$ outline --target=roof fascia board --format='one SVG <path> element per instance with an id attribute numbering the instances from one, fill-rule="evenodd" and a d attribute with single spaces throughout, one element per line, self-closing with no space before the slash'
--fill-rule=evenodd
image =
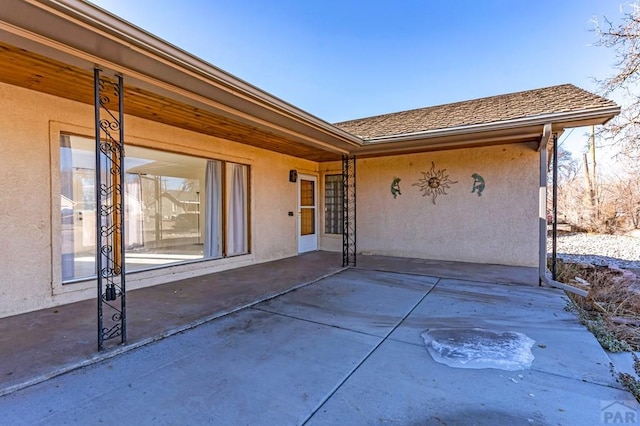
<path id="1" fill-rule="evenodd" d="M 443 141 L 440 139 L 431 140 L 433 142 L 425 145 L 424 140 L 415 140 L 414 143 L 393 143 L 370 145 L 366 145 L 358 150 L 354 151 L 355 155 L 370 156 L 397 155 L 407 153 L 453 149 L 466 148 L 517 143 L 525 143 L 539 140 L 540 131 L 528 131 L 525 133 L 519 133 L 514 135 L 488 136 L 482 138 L 462 139 L 456 139 L 452 141 Z"/>
<path id="2" fill-rule="evenodd" d="M 490 131 L 506 130 L 535 125 L 543 125 L 551 122 L 556 125 L 560 125 L 564 122 L 582 120 L 609 119 L 620 113 L 620 106 L 613 106 L 595 109 L 561 113 L 545 114 L 537 116 L 515 119 L 506 121 L 453 127 L 449 128 L 377 137 L 369 139 L 365 139 L 364 146 L 376 144 L 393 143 L 409 141 L 420 139 L 462 135 Z"/>
<path id="3" fill-rule="evenodd" d="M 64 19 L 120 44 L 127 48 L 177 69 L 182 72 L 266 109 L 329 135 L 352 147 L 361 146 L 361 139 L 290 104 L 261 90 L 254 86 L 172 45 L 96 6 L 89 3 L 70 0 L 24 0 L 32 5 L 45 10 Z M 117 66 L 122 73 L 124 66 Z"/>
<path id="4" fill-rule="evenodd" d="M 533 143 L 533 148 L 539 151 L 540 141 L 540 132 L 529 129 L 525 132 L 510 135 L 494 136 L 485 135 L 483 138 L 461 139 L 457 139 L 450 141 L 435 140 L 434 142 L 427 145 L 419 143 L 410 144 L 406 143 L 399 146 L 392 144 L 386 144 L 366 146 L 355 152 L 356 154 L 366 156 L 395 155 L 424 151 L 434 151 L 450 149 L 466 148 L 519 143 Z M 564 131 L 553 131 L 560 137 Z"/>

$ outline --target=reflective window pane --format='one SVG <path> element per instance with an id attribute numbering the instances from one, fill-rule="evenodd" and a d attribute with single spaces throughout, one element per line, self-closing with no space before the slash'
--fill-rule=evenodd
<path id="1" fill-rule="evenodd" d="M 213 214 L 216 209 L 221 209 L 221 162 L 126 145 L 124 186 L 125 190 L 125 240 L 126 252 L 125 261 L 127 271 L 198 259 L 221 255 L 221 213 Z M 96 249 L 95 220 L 96 216 L 94 143 L 92 139 L 75 136 L 61 135 L 60 142 L 61 230 L 62 281 L 95 277 L 95 253 Z M 211 205 L 212 210 L 207 212 L 206 205 Z"/>

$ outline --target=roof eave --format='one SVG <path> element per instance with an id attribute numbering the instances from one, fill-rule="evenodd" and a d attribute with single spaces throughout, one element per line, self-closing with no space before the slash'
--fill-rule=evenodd
<path id="1" fill-rule="evenodd" d="M 499 144 L 524 143 L 539 141 L 545 124 L 551 123 L 554 132 L 560 133 L 566 128 L 585 126 L 593 124 L 604 124 L 620 112 L 620 106 L 609 106 L 600 108 L 542 115 L 499 122 L 471 125 L 373 138 L 366 140 L 361 148 L 354 152 L 361 156 L 373 156 L 396 155 L 415 152 L 487 146 Z"/>
<path id="2" fill-rule="evenodd" d="M 535 125 L 543 125 L 547 123 L 553 123 L 554 128 L 562 128 L 579 127 L 583 125 L 600 124 L 604 124 L 621 112 L 619 106 L 609 106 L 603 108 L 557 113 L 547 114 L 504 121 L 452 127 L 443 129 L 437 129 L 418 132 L 391 135 L 369 138 L 364 138 L 363 146 L 394 142 L 401 142 L 428 139 L 449 136 L 461 135 L 492 131 L 520 128 Z M 576 126 L 575 123 L 582 123 Z"/>
<path id="3" fill-rule="evenodd" d="M 15 22 L 13 26 L 4 24 L 4 30 L 37 43 L 47 42 L 46 47 L 50 51 L 58 45 L 66 48 L 60 52 L 61 57 L 76 56 L 75 65 L 82 61 L 88 67 L 95 63 L 126 75 L 130 75 L 136 82 L 147 76 L 144 82 L 150 85 L 161 83 L 164 94 L 170 84 L 176 87 L 178 96 L 183 100 L 186 90 L 201 99 L 211 96 L 208 92 L 218 91 L 220 98 L 209 98 L 223 105 L 233 98 L 231 105 L 247 106 L 249 115 L 240 109 L 238 119 L 245 121 L 251 120 L 250 115 L 259 112 L 255 125 L 262 128 L 272 122 L 277 132 L 288 128 L 292 134 L 297 134 L 308 144 L 316 137 L 319 147 L 338 152 L 346 152 L 362 143 L 361 139 L 270 94 L 172 45 L 92 4 L 75 0 L 23 0 L 8 5 L 0 15 L 0 21 Z M 61 25 L 39 25 L 36 16 L 19 12 L 19 3 L 28 4 L 46 12 Z M 58 39 L 56 31 L 64 33 L 69 24 L 95 37 L 93 44 L 87 42 L 86 37 Z M 224 114 L 230 114 L 231 108 L 225 108 Z M 139 57 L 138 61 L 130 60 L 135 56 Z M 149 66 L 150 62 L 157 66 Z"/>
<path id="4" fill-rule="evenodd" d="M 617 105 L 503 121 L 363 139 L 316 117 L 235 77 L 216 67 L 91 4 L 74 0 L 5 0 L 7 4 L 0 13 L 1 31 L 37 44 L 85 67 L 92 67 L 96 64 L 108 66 L 113 71 L 123 73 L 131 81 L 154 88 L 177 99 L 273 132 L 289 136 L 300 143 L 338 154 L 351 153 L 359 154 L 390 153 L 414 150 L 447 149 L 463 146 L 480 146 L 484 144 L 507 143 L 527 140 L 540 133 L 544 123 L 553 123 L 554 130 L 592 124 L 603 124 L 621 111 Z M 33 6 L 55 18 L 58 25 L 46 25 L 38 17 L 25 13 L 27 5 Z M 81 32 L 93 38 L 89 41 L 79 36 Z M 65 33 L 65 28 L 75 29 L 77 34 Z"/>
<path id="5" fill-rule="evenodd" d="M 104 31 L 110 31 L 119 35 L 122 40 L 127 42 L 130 48 L 136 47 L 142 51 L 163 58 L 180 67 L 194 72 L 207 78 L 209 81 L 224 85 L 237 93 L 246 95 L 285 114 L 313 125 L 346 140 L 354 145 L 361 144 L 361 139 L 277 97 L 272 95 L 245 81 L 171 44 L 99 7 L 87 2 L 78 3 L 74 0 L 41 0 L 39 1 L 58 5 L 72 12 L 85 21 L 92 23 Z"/>

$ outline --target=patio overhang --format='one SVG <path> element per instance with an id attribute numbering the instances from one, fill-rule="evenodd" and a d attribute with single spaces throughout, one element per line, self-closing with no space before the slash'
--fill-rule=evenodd
<path id="1" fill-rule="evenodd" d="M 360 139 L 269 94 L 177 48 L 91 4 L 67 0 L 6 0 L 0 11 L 0 64 L 3 70 L 0 81 L 76 101 L 93 105 L 93 70 L 97 65 L 107 74 L 120 74 L 124 76 L 125 113 L 153 121 L 314 161 L 336 160 L 361 144 Z"/>

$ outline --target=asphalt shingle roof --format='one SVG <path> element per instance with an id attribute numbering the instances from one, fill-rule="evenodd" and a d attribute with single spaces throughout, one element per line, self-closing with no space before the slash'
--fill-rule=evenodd
<path id="1" fill-rule="evenodd" d="M 498 122 L 556 113 L 581 111 L 616 106 L 615 102 L 611 101 L 570 84 L 549 87 L 436 106 L 335 123 L 337 127 L 365 139 L 463 126 Z"/>

